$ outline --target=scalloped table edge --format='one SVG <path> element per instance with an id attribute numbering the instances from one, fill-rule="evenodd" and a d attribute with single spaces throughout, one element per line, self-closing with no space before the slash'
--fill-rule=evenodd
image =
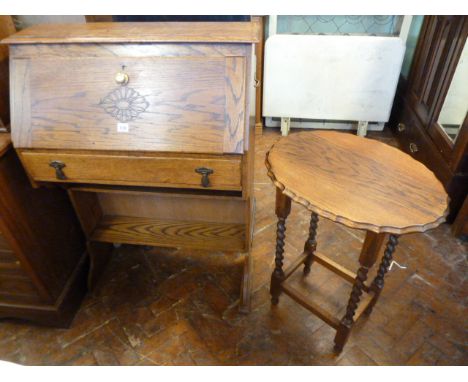
<path id="1" fill-rule="evenodd" d="M 266 152 L 265 165 L 267 168 L 267 174 L 270 178 L 276 187 L 280 189 L 285 194 L 297 203 L 302 205 L 312 212 L 316 213 L 320 216 L 354 229 L 361 229 L 378 233 L 386 233 L 398 235 L 413 233 L 421 233 L 437 227 L 441 224 L 444 223 L 449 212 L 449 198 L 447 195 L 447 207 L 442 216 L 431 222 L 421 225 L 414 225 L 400 228 L 389 226 L 378 226 L 373 224 L 354 221 L 342 216 L 337 215 L 329 211 L 320 208 L 314 205 L 307 200 L 292 191 L 279 181 L 276 178 L 272 171 L 272 167 L 268 159 L 270 152 L 275 145 L 275 144 Z M 434 174 L 429 168 L 428 170 Z"/>

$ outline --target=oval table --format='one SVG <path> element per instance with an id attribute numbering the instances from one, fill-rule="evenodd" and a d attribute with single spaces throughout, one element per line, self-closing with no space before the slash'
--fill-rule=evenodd
<path id="1" fill-rule="evenodd" d="M 341 352 L 349 336 L 353 324 L 363 313 L 370 314 L 383 289 L 384 277 L 388 270 L 399 236 L 406 233 L 421 232 L 436 227 L 444 221 L 448 211 L 448 197 L 443 187 L 432 172 L 423 165 L 398 149 L 377 141 L 345 133 L 329 131 L 309 131 L 291 134 L 275 143 L 267 154 L 265 162 L 269 175 L 276 187 L 276 214 L 278 218 L 275 261 L 275 268 L 272 274 L 270 289 L 273 304 L 277 305 L 282 291 L 337 330 L 335 338 L 335 352 Z M 303 264 L 304 275 L 308 275 L 313 262 L 319 263 L 353 284 L 345 315 L 340 319 L 333 316 L 319 305 L 307 300 L 302 294 L 285 282 L 290 275 Z M 352 228 L 366 230 L 366 235 L 359 259 L 360 267 L 356 274 L 316 251 L 316 233 L 319 216 L 323 217 Z M 286 220 L 291 208 L 291 199 L 311 211 L 309 234 L 302 254 L 287 270 L 283 270 L 283 259 L 285 240 Z M 369 286 L 365 283 L 369 269 L 374 265 L 387 235 L 388 241 L 376 277 Z M 360 304 L 363 291 L 366 295 Z"/>

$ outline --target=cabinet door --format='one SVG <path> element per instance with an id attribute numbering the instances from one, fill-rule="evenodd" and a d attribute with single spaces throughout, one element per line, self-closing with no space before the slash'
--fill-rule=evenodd
<path id="1" fill-rule="evenodd" d="M 463 17 L 459 16 L 427 16 L 425 19 L 418 45 L 418 54 L 412 67 L 410 89 L 410 100 L 415 110 L 423 125 L 427 126 L 432 119 L 444 79 L 451 61 L 449 58 L 453 57 L 453 52 L 456 45 L 455 37 L 459 32 L 460 26 L 463 21 Z"/>
<path id="2" fill-rule="evenodd" d="M 435 145 L 449 164 L 451 169 L 455 173 L 468 173 L 468 167 L 467 149 L 468 145 L 468 118 L 467 114 L 468 108 L 468 46 L 467 42 L 468 32 L 468 17 L 465 17 L 456 36 L 454 36 L 452 44 L 455 47 L 447 65 L 447 73 L 443 80 L 440 93 L 434 112 L 434 117 L 431 121 L 428 128 L 428 132 Z"/>

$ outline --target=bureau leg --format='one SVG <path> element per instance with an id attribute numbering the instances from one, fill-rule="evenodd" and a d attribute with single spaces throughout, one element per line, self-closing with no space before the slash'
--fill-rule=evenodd
<path id="1" fill-rule="evenodd" d="M 369 269 L 375 264 L 379 252 L 385 238 L 385 234 L 377 234 L 368 230 L 359 259 L 360 266 L 355 279 L 344 317 L 341 319 L 335 338 L 335 352 L 341 352 L 349 337 L 354 322 L 354 316 L 358 307 L 363 290 L 365 287 L 365 283 Z"/>
<path id="2" fill-rule="evenodd" d="M 284 257 L 285 235 L 286 227 L 285 225 L 287 216 L 289 215 L 291 208 L 291 200 L 287 195 L 283 194 L 281 189 L 277 188 L 276 191 L 276 204 L 275 211 L 278 218 L 275 260 L 275 267 L 271 277 L 270 291 L 272 304 L 274 305 L 278 304 L 281 291 L 281 284 L 284 280 L 283 261 Z"/>
<path id="3" fill-rule="evenodd" d="M 91 292 L 94 289 L 102 273 L 110 258 L 113 251 L 113 244 L 93 241 L 88 241 L 87 246 L 88 251 L 90 260 L 90 267 L 88 275 L 88 288 Z"/>
<path id="4" fill-rule="evenodd" d="M 247 314 L 250 312 L 251 306 L 251 292 L 252 284 L 251 286 L 252 270 L 252 257 L 250 251 L 244 254 L 244 259 L 243 274 L 241 286 L 241 290 L 239 310 L 240 313 Z"/>

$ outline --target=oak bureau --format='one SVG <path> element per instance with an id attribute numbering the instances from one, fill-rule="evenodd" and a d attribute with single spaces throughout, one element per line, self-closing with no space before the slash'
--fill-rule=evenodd
<path id="1" fill-rule="evenodd" d="M 250 250 L 253 225 L 253 170 L 254 134 L 249 122 L 250 75 L 253 44 L 258 41 L 258 19 L 250 22 L 114 23 L 39 25 L 24 30 L 2 41 L 10 45 L 11 102 L 12 106 L 11 134 L 14 146 L 33 184 L 59 183 L 66 187 L 86 235 L 91 264 L 88 282 L 92 288 L 110 256 L 114 243 L 194 248 L 244 254 L 244 276 L 241 289 L 240 310 L 249 311 Z"/>

